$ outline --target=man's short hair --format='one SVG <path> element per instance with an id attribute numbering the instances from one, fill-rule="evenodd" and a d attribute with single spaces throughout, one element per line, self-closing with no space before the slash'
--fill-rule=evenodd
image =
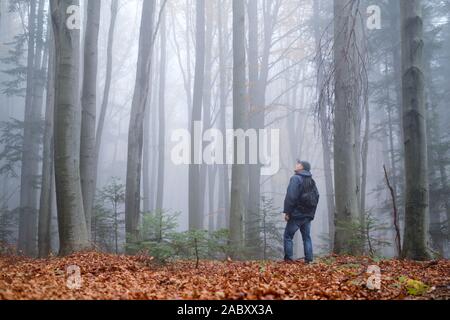
<path id="1" fill-rule="evenodd" d="M 297 159 L 297 163 L 302 165 L 305 171 L 311 171 L 311 164 L 309 162 L 300 160 L 301 159 Z"/>

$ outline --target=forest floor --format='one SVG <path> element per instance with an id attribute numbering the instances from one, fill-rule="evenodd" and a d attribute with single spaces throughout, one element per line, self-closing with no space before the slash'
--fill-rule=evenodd
<path id="1" fill-rule="evenodd" d="M 87 252 L 61 258 L 57 257 L 37 260 L 14 256 L 0 256 L 0 299 L 175 299 L 422 299 L 443 299 L 450 300 L 450 261 L 415 262 L 394 260 L 385 260 L 375 261 L 365 257 L 354 257 L 332 256 L 318 259 L 315 263 L 307 265 L 300 261 L 289 264 L 282 262 L 236 262 L 229 259 L 225 261 L 201 261 L 196 269 L 196 262 L 184 261 L 175 262 L 159 266 L 146 256 L 129 256 Z M 367 285 L 370 275 L 367 271 L 370 265 L 379 266 L 381 273 L 381 289 L 370 290 Z M 76 282 L 73 274 L 68 273 L 68 266 L 79 266 L 82 282 Z"/>

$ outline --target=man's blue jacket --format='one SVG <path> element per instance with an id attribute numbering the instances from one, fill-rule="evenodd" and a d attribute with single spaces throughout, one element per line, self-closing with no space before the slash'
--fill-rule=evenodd
<path id="1" fill-rule="evenodd" d="M 314 219 L 316 208 L 311 208 L 307 209 L 301 206 L 300 201 L 299 201 L 303 191 L 303 184 L 305 179 L 312 179 L 312 174 L 308 171 L 302 171 L 295 174 L 290 180 L 290 181 L 284 203 L 284 213 L 288 214 L 290 217 L 295 218 L 308 217 Z M 315 191 L 318 193 L 316 188 L 314 184 Z"/>

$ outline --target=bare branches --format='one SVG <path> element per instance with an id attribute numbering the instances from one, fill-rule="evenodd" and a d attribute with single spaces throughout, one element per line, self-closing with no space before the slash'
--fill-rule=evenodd
<path id="1" fill-rule="evenodd" d="M 345 33 L 348 33 L 347 40 L 343 57 L 345 61 L 341 61 L 333 63 L 333 53 L 335 49 L 335 44 L 332 36 L 325 37 L 332 32 L 330 30 L 334 23 L 329 24 L 322 33 L 320 40 L 317 46 L 317 51 L 315 59 L 317 66 L 317 77 L 323 78 L 318 91 L 318 100 L 316 106 L 316 115 L 320 114 L 320 108 L 326 107 L 327 121 L 321 121 L 321 125 L 326 125 L 329 129 L 332 125 L 334 112 L 334 85 L 336 69 L 336 64 L 349 69 L 351 83 L 347 84 L 351 89 L 352 98 L 355 102 L 355 106 L 362 106 L 360 110 L 367 107 L 368 87 L 368 77 L 367 66 L 368 62 L 367 47 L 367 38 L 363 27 L 363 15 L 360 9 L 360 0 L 348 0 L 348 3 L 344 6 L 344 10 L 348 10 L 352 13 L 346 17 L 341 30 L 334 30 L 335 35 L 340 36 Z M 359 116 L 354 120 L 359 121 Z M 357 115 L 362 113 L 358 111 Z"/>
<path id="2" fill-rule="evenodd" d="M 388 188 L 389 188 L 392 201 L 393 209 L 393 216 L 395 232 L 396 233 L 395 240 L 396 245 L 399 257 L 402 253 L 401 242 L 400 230 L 398 222 L 398 212 L 396 202 L 396 198 L 394 189 L 391 185 L 388 175 L 387 170 L 385 165 L 383 165 L 384 172 L 385 176 L 385 178 Z"/>

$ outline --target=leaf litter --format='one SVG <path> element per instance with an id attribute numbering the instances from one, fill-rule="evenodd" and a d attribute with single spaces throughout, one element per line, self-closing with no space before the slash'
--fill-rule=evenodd
<path id="1" fill-rule="evenodd" d="M 94 252 L 83 252 L 64 257 L 53 257 L 46 259 L 32 259 L 15 256 L 0 256 L 0 299 L 39 300 L 55 299 L 60 300 L 81 299 L 85 300 L 158 299 L 205 299 L 210 300 L 225 299 L 232 300 L 243 299 L 286 300 L 299 299 L 318 300 L 322 299 L 343 300 L 436 299 L 450 300 L 450 260 L 438 260 L 430 262 L 421 262 L 397 260 L 387 260 L 375 261 L 367 257 L 335 256 L 320 258 L 313 264 L 306 264 L 300 261 L 291 263 L 271 261 L 234 261 L 228 258 L 224 261 L 200 261 L 197 269 L 195 261 L 177 261 L 162 265 L 156 264 L 151 257 L 143 255 L 132 256 L 109 254 Z M 369 288 L 368 281 L 371 274 L 366 271 L 370 265 L 379 266 L 381 273 L 381 286 L 379 290 Z M 67 284 L 74 276 L 67 271 L 71 265 L 79 268 L 81 283 L 75 288 Z"/>

